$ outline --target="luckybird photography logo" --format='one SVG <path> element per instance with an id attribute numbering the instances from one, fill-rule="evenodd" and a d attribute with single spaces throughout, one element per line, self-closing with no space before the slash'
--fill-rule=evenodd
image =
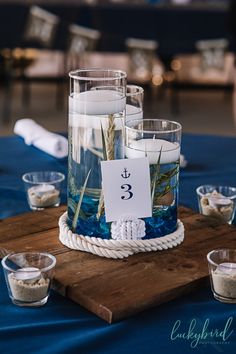
<path id="1" fill-rule="evenodd" d="M 204 321 L 197 319 L 193 318 L 189 323 L 184 323 L 180 320 L 175 321 L 171 330 L 170 337 L 172 341 L 178 341 L 180 340 L 189 342 L 190 347 L 194 349 L 201 344 L 207 345 L 206 344 L 216 345 L 229 344 L 229 343 L 234 331 L 233 328 L 233 317 L 229 317 L 220 327 L 213 326 L 209 318 Z"/>

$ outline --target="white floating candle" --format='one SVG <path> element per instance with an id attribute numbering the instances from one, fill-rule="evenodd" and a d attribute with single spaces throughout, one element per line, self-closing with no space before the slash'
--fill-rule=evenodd
<path id="1" fill-rule="evenodd" d="M 109 120 L 108 115 L 112 114 L 116 114 L 115 121 L 115 130 L 121 130 L 124 125 L 124 115 L 119 116 L 119 113 L 123 112 L 125 109 L 126 98 L 119 92 L 114 90 L 92 90 L 73 95 L 69 97 L 69 125 L 73 127 L 89 128 L 101 131 L 101 123 L 104 130 L 108 129 Z"/>
<path id="2" fill-rule="evenodd" d="M 106 115 L 113 114 L 121 112 L 125 110 L 126 98 L 122 93 L 115 90 L 104 90 L 92 90 L 74 94 L 69 97 L 69 111 L 75 113 L 86 115 Z"/>
<path id="3" fill-rule="evenodd" d="M 15 272 L 14 271 L 13 275 L 16 280 L 20 280 L 28 282 L 36 281 L 34 280 L 40 279 L 41 275 L 41 273 L 39 269 L 35 267 L 26 267 L 19 269 Z"/>
<path id="4" fill-rule="evenodd" d="M 180 155 L 180 147 L 178 143 L 173 143 L 166 140 L 160 139 L 141 139 L 139 140 L 133 140 L 130 145 L 125 147 L 125 153 L 127 158 L 136 158 L 149 157 L 149 164 L 156 164 L 158 161 L 160 152 L 161 150 L 160 164 L 166 164 L 175 162 L 179 159 Z"/>

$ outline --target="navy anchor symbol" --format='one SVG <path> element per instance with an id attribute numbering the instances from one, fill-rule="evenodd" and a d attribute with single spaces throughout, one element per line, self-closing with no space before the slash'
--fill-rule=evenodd
<path id="1" fill-rule="evenodd" d="M 124 168 L 124 173 L 122 174 L 121 175 L 122 178 L 126 179 L 130 177 L 130 172 L 129 174 L 127 168 Z"/>

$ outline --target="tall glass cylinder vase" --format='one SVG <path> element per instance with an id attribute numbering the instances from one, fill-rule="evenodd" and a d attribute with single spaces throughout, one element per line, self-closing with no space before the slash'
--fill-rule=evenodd
<path id="1" fill-rule="evenodd" d="M 92 69 L 84 69 L 70 72 L 69 119 L 69 125 L 68 194 L 68 224 L 74 232 L 85 235 L 106 238 L 110 238 L 110 231 L 109 226 L 105 221 L 103 196 L 101 188 L 101 169 L 100 162 L 105 159 L 111 160 L 123 157 L 120 147 L 123 145 L 123 134 L 126 100 L 126 73 L 116 70 Z"/>
<path id="2" fill-rule="evenodd" d="M 148 157 L 150 169 L 150 182 L 152 201 L 152 217 L 145 219 L 146 229 L 146 234 L 145 238 L 153 238 L 166 235 L 175 231 L 177 226 L 178 186 L 179 188 L 179 165 L 181 137 L 181 124 L 172 121 L 155 119 L 146 119 L 127 122 L 125 128 L 125 154 L 126 158 L 137 158 Z"/>

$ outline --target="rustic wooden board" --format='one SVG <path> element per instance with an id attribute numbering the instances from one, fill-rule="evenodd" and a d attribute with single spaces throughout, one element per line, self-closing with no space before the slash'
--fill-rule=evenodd
<path id="1" fill-rule="evenodd" d="M 47 251 L 55 255 L 57 259 L 57 264 L 54 285 L 55 290 L 75 301 L 110 323 L 129 316 L 149 308 L 171 300 L 198 287 L 206 280 L 208 273 L 206 255 L 212 249 L 223 247 L 236 248 L 236 228 L 221 224 L 214 219 L 193 213 L 190 209 L 181 207 L 179 211 L 180 216 L 184 223 L 186 231 L 184 242 L 176 248 L 171 250 L 134 255 L 125 260 L 114 260 L 101 258 L 84 252 L 70 250 L 61 244 L 58 239 L 58 218 L 66 208 L 62 207 L 39 212 L 34 212 L 10 218 L 0 222 L 0 257 L 11 251 Z"/>

